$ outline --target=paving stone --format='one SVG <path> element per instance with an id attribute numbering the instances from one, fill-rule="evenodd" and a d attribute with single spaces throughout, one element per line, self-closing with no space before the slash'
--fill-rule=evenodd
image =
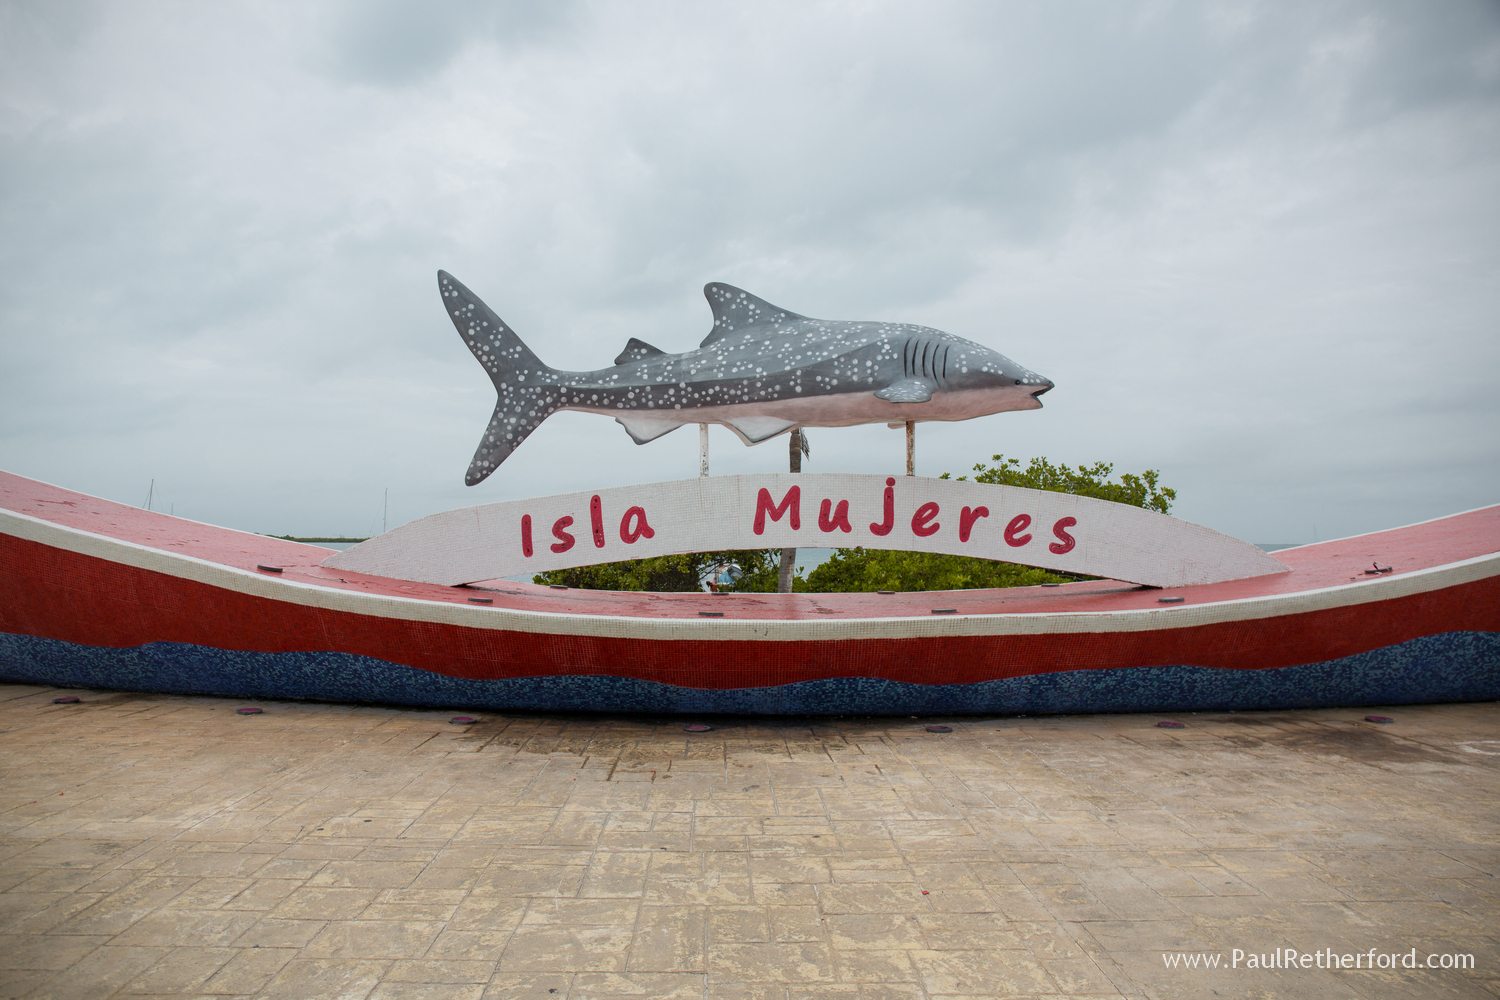
<path id="1" fill-rule="evenodd" d="M 422 956 L 443 929 L 442 922 L 357 920 L 353 921 L 330 921 L 301 951 L 304 956 L 322 958 L 380 959 L 408 959 Z"/>
<path id="2" fill-rule="evenodd" d="M 296 888 L 270 911 L 270 915 L 278 918 L 303 920 L 312 919 L 352 919 L 361 915 L 365 908 L 375 901 L 378 892 L 372 888 L 309 886 L 303 885 Z"/>
<path id="3" fill-rule="evenodd" d="M 255 874 L 257 879 L 266 880 L 286 879 L 301 882 L 311 877 L 321 870 L 327 862 L 321 859 L 304 859 L 281 857 L 275 857 L 257 870 Z"/>
<path id="4" fill-rule="evenodd" d="M 362 920 L 415 920 L 450 921 L 468 894 L 461 890 L 403 889 L 389 889 L 381 892 L 374 901 L 363 909 L 359 915 Z"/>
<path id="5" fill-rule="evenodd" d="M 838 979 L 847 983 L 914 983 L 919 979 L 908 952 L 904 950 L 891 950 L 869 949 L 849 952 L 835 951 L 835 972 Z"/>
<path id="6" fill-rule="evenodd" d="M 368 1000 L 481 1000 L 487 988 L 482 984 L 415 983 L 385 979 L 368 996 Z"/>
<path id="7" fill-rule="evenodd" d="M 572 1000 L 571 987 L 574 977 L 572 973 L 549 973 L 535 974 L 500 972 L 493 976 L 482 995 L 485 1000 L 518 1000 L 522 998 L 537 998 L 541 1000 Z"/>
<path id="8" fill-rule="evenodd" d="M 324 929 L 327 922 L 320 920 L 291 919 L 271 917 L 263 917 L 257 921 L 232 943 L 239 948 L 303 948 Z"/>
<path id="9" fill-rule="evenodd" d="M 138 994 L 176 994 L 198 991 L 209 978 L 236 956 L 238 950 L 231 948 L 182 947 L 172 949 L 147 970 L 125 985 L 124 992 Z"/>
<path id="10" fill-rule="evenodd" d="M 1054 994 L 1059 991 L 1040 963 L 1023 951 L 977 950 L 956 950 L 952 951 L 915 951 L 909 954 L 923 986 L 932 995 L 967 995 L 982 996 Z"/>
<path id="11" fill-rule="evenodd" d="M 221 904 L 221 908 L 236 910 L 269 911 L 284 900 L 298 888 L 299 883 L 288 879 L 267 878 L 251 882 L 241 891 L 230 897 Z"/>
<path id="12" fill-rule="evenodd" d="M 62 1000 L 92 1000 L 113 995 L 128 982 L 160 961 L 171 950 L 165 948 L 105 945 L 68 964 L 64 969 L 31 979 L 32 989 L 25 995 L 29 998 L 58 998 Z M 10 973 L 0 976 L 0 983 L 9 983 Z"/>
<path id="13" fill-rule="evenodd" d="M 529 901 L 492 893 L 470 892 L 447 920 L 449 930 L 511 931 L 520 923 L 526 913 Z"/>
<path id="14" fill-rule="evenodd" d="M 754 943 L 717 945 L 708 956 L 708 968 L 715 977 L 744 982 L 765 981 L 787 983 L 829 982 L 834 978 L 833 952 L 828 946 L 820 943 Z"/>
<path id="15" fill-rule="evenodd" d="M 522 923 L 526 925 L 545 924 L 575 926 L 633 926 L 641 908 L 639 900 L 625 898 L 583 899 L 539 898 L 532 900 L 526 908 Z"/>
<path id="16" fill-rule="evenodd" d="M 472 960 L 443 960 L 418 959 L 396 961 L 382 980 L 388 983 L 393 981 L 432 984 L 487 984 L 494 974 L 496 963 L 492 961 Z"/>
<path id="17" fill-rule="evenodd" d="M 179 947 L 194 946 L 230 946 L 259 920 L 255 914 L 229 911 L 207 910 L 180 910 L 164 907 L 142 918 L 112 940 L 111 944 L 128 945 Z"/>
<path id="18" fill-rule="evenodd" d="M 623 972 L 634 935 L 633 927 L 533 925 L 522 924 L 510 935 L 499 960 L 500 970 L 508 972 L 541 971 L 563 972 L 600 971 Z"/>
<path id="19" fill-rule="evenodd" d="M 118 934 L 144 917 L 167 906 L 194 885 L 196 880 L 188 877 L 162 878 L 145 876 L 135 878 L 127 885 L 98 900 L 90 908 L 82 910 L 53 928 L 58 934 Z"/>
<path id="20" fill-rule="evenodd" d="M 315 997 L 366 998 L 378 985 L 391 963 L 382 961 L 299 958 L 289 962 L 267 982 L 260 995 L 269 998 L 296 998 L 300 1000 Z"/>
<path id="21" fill-rule="evenodd" d="M 0 970 L 38 970 L 49 971 L 66 969 L 108 942 L 109 936 L 93 935 L 45 936 L 40 935 L 2 935 L 0 939 Z"/>
<path id="22" fill-rule="evenodd" d="M 652 906 L 642 906 L 627 966 L 632 972 L 656 972 L 703 971 L 705 967 L 707 923 L 705 908 L 696 906 Z"/>
<path id="23" fill-rule="evenodd" d="M 200 986 L 201 991 L 208 994 L 246 995 L 260 992 L 267 982 L 298 954 L 295 948 L 242 947 L 236 950 L 235 955 Z"/>
<path id="24" fill-rule="evenodd" d="M 701 973 L 637 973 L 617 974 L 581 973 L 574 977 L 568 1000 L 624 1000 L 628 998 L 641 998 L 645 1000 L 699 1000 L 704 994 L 705 976 Z"/>
<path id="25" fill-rule="evenodd" d="M 764 906 L 719 906 L 708 909 L 710 939 L 713 943 L 724 942 L 763 942 L 772 940 L 770 915 Z"/>
<path id="26" fill-rule="evenodd" d="M 311 887 L 341 887 L 385 889 L 390 888 L 404 888 L 410 885 L 426 866 L 426 862 L 392 861 L 368 861 L 334 860 L 328 862 L 319 872 L 308 879 L 306 884 Z"/>
<path id="27" fill-rule="evenodd" d="M 919 890 L 914 885 L 856 884 L 834 884 L 819 887 L 819 904 L 823 912 L 828 914 L 849 913 L 881 913 L 925 911 L 929 908 Z"/>

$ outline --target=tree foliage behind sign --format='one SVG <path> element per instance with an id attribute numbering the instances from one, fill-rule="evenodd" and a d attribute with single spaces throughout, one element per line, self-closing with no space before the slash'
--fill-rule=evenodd
<path id="1" fill-rule="evenodd" d="M 536 573 L 533 579 L 535 583 L 567 586 L 582 589 L 659 592 L 680 592 L 701 590 L 700 580 L 707 570 L 721 563 L 730 563 L 739 567 L 741 574 L 730 589 L 739 592 L 775 592 L 779 562 L 779 549 L 680 554 Z"/>
<path id="2" fill-rule="evenodd" d="M 831 558 L 813 569 L 800 589 L 815 592 L 921 591 L 1011 587 L 1078 579 L 1046 570 L 990 560 L 946 554 L 853 548 L 836 550 Z M 1114 464 L 1100 461 L 1090 465 L 1068 466 L 1053 463 L 1045 457 L 1035 457 L 1024 467 L 1020 460 L 995 454 L 990 465 L 976 464 L 971 473 L 974 482 L 1072 494 L 1135 506 L 1165 514 L 1169 512 L 1177 491 L 1160 484 L 1158 470 L 1121 474 L 1118 481 L 1112 480 Z"/>
<path id="3" fill-rule="evenodd" d="M 794 582 L 796 592 L 839 592 L 916 591 L 1011 587 L 1077 579 L 1050 571 L 990 560 L 944 554 L 851 548 L 835 550 L 831 558 Z M 730 589 L 739 592 L 775 592 L 780 550 L 767 549 L 673 555 L 546 572 L 535 575 L 534 582 L 586 589 L 669 592 L 699 591 L 702 574 L 710 567 L 726 561 L 738 565 L 743 573 Z M 1020 460 L 996 454 L 989 465 L 976 463 L 970 475 L 957 477 L 962 480 L 1072 494 L 1125 504 L 1167 514 L 1176 498 L 1176 490 L 1160 485 L 1158 470 L 1122 474 L 1115 480 L 1113 463 L 1066 466 L 1038 456 L 1023 466 Z"/>
<path id="4" fill-rule="evenodd" d="M 1102 461 L 1074 467 L 1054 464 L 1044 457 L 1035 457 L 1023 468 L 1019 459 L 996 454 L 992 458 L 993 465 L 975 464 L 972 478 L 974 482 L 1042 490 L 1083 496 L 1135 506 L 1165 514 L 1169 513 L 1176 496 L 1176 490 L 1160 485 L 1158 470 L 1149 469 L 1139 474 L 1122 472 L 1117 482 L 1111 480 L 1115 465 Z M 960 476 L 959 480 L 968 480 L 970 476 Z M 950 478 L 948 473 L 939 478 Z"/>
<path id="5" fill-rule="evenodd" d="M 821 593 L 956 590 L 1013 587 L 1072 580 L 1076 578 L 1042 569 L 983 559 L 935 553 L 852 548 L 836 550 L 829 559 L 813 569 L 798 590 Z"/>

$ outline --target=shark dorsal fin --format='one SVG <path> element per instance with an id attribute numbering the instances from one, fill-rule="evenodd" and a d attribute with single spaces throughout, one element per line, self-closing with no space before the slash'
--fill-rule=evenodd
<path id="1" fill-rule="evenodd" d="M 636 338 L 632 337 L 628 341 L 624 349 L 615 359 L 614 364 L 619 365 L 639 361 L 655 356 L 664 355 L 664 351 Z"/>
<path id="2" fill-rule="evenodd" d="M 700 346 L 707 346 L 733 333 L 751 326 L 800 320 L 809 318 L 777 306 L 734 286 L 718 282 L 705 285 L 704 294 L 714 315 L 714 326 Z"/>

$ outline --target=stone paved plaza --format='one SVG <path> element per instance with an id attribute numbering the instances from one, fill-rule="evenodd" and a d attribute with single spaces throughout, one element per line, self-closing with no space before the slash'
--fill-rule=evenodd
<path id="1" fill-rule="evenodd" d="M 930 719 L 712 720 L 712 732 L 685 733 L 683 720 L 510 715 L 454 726 L 449 712 L 265 702 L 263 715 L 243 716 L 226 700 L 0 686 L 0 996 L 168 996 L 654 998 L 897 1000 L 970 997 L 1468 997 L 1500 994 L 1500 713 L 1493 704 L 1181 716 L 1185 729 L 1157 729 L 1158 716 L 952 719 L 950 733 L 926 732 Z M 1283 947 L 1309 953 L 1473 954 L 1472 971 L 1287 968 L 1247 969 Z M 1219 970 L 1166 967 L 1178 952 L 1219 954 Z"/>

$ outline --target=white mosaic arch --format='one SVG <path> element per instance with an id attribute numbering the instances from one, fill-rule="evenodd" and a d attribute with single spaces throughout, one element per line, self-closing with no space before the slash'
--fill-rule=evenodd
<path id="1" fill-rule="evenodd" d="M 1204 527 L 1132 506 L 1064 494 L 943 479 L 835 474 L 779 475 L 700 478 L 489 504 L 432 514 L 327 559 L 329 568 L 446 585 L 463 584 L 549 570 L 678 553 L 753 548 L 808 547 L 860 547 L 966 555 L 1160 587 L 1210 583 L 1285 572 L 1287 567 L 1252 545 Z"/>

